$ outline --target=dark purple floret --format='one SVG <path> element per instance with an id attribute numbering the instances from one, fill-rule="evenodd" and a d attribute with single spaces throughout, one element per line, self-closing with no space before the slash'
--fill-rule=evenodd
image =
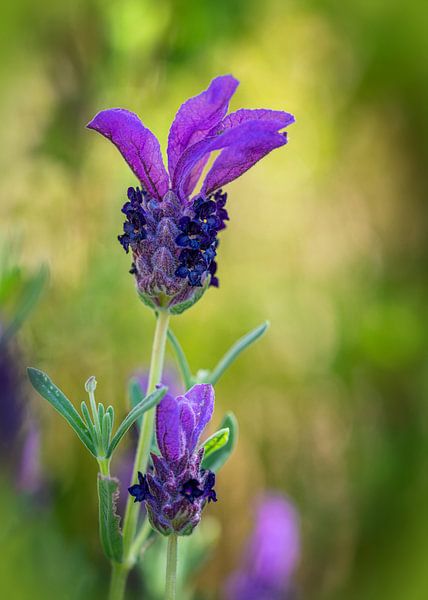
<path id="1" fill-rule="evenodd" d="M 215 484 L 215 473 L 211 471 L 206 471 L 207 474 L 204 487 L 203 494 L 204 492 L 204 497 L 207 498 L 208 502 L 217 502 L 217 498 L 215 490 L 213 489 Z"/>
<path id="2" fill-rule="evenodd" d="M 134 503 L 137 502 L 141 502 L 149 498 L 150 494 L 147 483 L 146 478 L 141 472 L 138 472 L 138 476 L 139 484 L 132 485 L 128 490 L 131 496 L 135 497 Z"/>
<path id="3" fill-rule="evenodd" d="M 180 491 L 180 492 L 189 502 L 194 503 L 195 499 L 199 498 L 204 495 L 204 490 L 200 488 L 200 482 L 196 479 L 191 479 L 184 483 Z"/>
<path id="4" fill-rule="evenodd" d="M 127 194 L 129 201 L 125 203 L 121 211 L 126 215 L 127 219 L 123 226 L 124 233 L 118 236 L 119 241 L 127 253 L 129 252 L 129 246 L 134 251 L 138 243 L 145 239 L 147 234 L 145 230 L 146 220 L 146 215 L 142 205 L 143 193 L 138 187 L 134 189 L 135 188 L 130 187 Z"/>
<path id="5" fill-rule="evenodd" d="M 202 277 L 210 275 L 210 284 L 218 288 L 218 278 L 213 276 L 216 271 L 217 266 L 214 260 L 217 254 L 218 240 L 218 233 L 227 226 L 223 223 L 230 218 L 224 207 L 228 196 L 220 190 L 206 199 L 200 196 L 194 201 L 191 209 L 193 214 L 182 217 L 178 224 L 181 233 L 176 238 L 176 244 L 184 249 L 179 256 L 180 263 L 175 273 L 177 277 L 186 278 L 191 286 L 202 286 Z"/>

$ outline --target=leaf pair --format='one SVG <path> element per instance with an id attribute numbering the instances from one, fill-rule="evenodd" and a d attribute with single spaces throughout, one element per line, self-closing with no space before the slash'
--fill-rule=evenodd
<path id="1" fill-rule="evenodd" d="M 198 372 L 197 376 L 193 376 L 184 352 L 178 340 L 171 330 L 168 330 L 168 338 L 174 350 L 178 364 L 186 389 L 188 389 L 196 383 L 207 383 L 215 385 L 223 374 L 245 349 L 246 349 L 264 334 L 269 326 L 267 321 L 262 324 L 238 340 L 232 346 L 220 360 L 216 366 L 212 371 L 203 370 Z"/>

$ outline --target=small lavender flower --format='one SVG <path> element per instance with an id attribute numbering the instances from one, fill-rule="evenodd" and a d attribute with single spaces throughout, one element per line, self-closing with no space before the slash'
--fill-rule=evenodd
<path id="1" fill-rule="evenodd" d="M 256 518 L 256 525 L 246 550 L 241 568 L 232 575 L 227 585 L 226 594 L 227 600 L 289 600 L 294 597 L 293 591 L 292 576 L 296 568 L 300 552 L 300 539 L 297 513 L 292 504 L 281 496 L 277 495 L 269 495 L 263 499 L 259 506 Z"/>
<path id="2" fill-rule="evenodd" d="M 212 416 L 214 405 L 214 388 L 207 384 L 199 384 L 192 387 L 186 394 L 175 398 L 166 394 L 156 409 L 156 437 L 161 456 L 152 453 L 153 471 L 146 474 L 138 473 L 139 483 L 129 487 L 129 493 L 135 497 L 135 502 L 145 502 L 151 525 L 164 536 L 173 533 L 179 535 L 189 535 L 200 521 L 202 510 L 208 501 L 218 501 L 214 490 L 215 476 L 212 471 L 200 469 L 204 452 L 203 448 L 197 449 L 200 435 Z"/>
<path id="3" fill-rule="evenodd" d="M 128 188 L 128 200 L 121 209 L 127 218 L 119 240 L 126 252 L 132 251 L 133 261 L 130 273 L 135 275 L 137 288 L 143 299 L 151 304 L 172 308 L 197 298 L 197 290 L 208 285 L 218 286 L 216 257 L 218 245 L 218 235 L 229 218 L 225 207 L 227 195 L 221 191 L 222 186 L 236 179 L 274 149 L 287 144 L 287 134 L 280 131 L 294 122 L 294 117 L 287 112 L 264 109 L 241 109 L 226 116 L 230 100 L 239 83 L 230 75 L 216 77 L 206 90 L 185 102 L 179 109 L 170 129 L 168 141 L 168 173 L 164 165 L 158 140 L 134 113 L 119 108 L 103 110 L 88 124 L 88 128 L 96 130 L 114 143 L 141 183 L 141 188 Z M 206 176 L 198 193 L 192 195 L 211 154 L 216 151 L 221 151 Z"/>

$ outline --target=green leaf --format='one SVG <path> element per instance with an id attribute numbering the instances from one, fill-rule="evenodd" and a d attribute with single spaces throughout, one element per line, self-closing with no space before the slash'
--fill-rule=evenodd
<path id="1" fill-rule="evenodd" d="M 178 365 L 180 369 L 185 387 L 186 390 L 192 386 L 192 375 L 187 359 L 183 350 L 177 338 L 172 331 L 168 328 L 168 338 L 174 350 L 177 360 Z"/>
<path id="2" fill-rule="evenodd" d="M 167 387 L 161 387 L 144 398 L 131 410 L 122 422 L 112 440 L 109 447 L 106 457 L 110 457 L 122 438 L 132 425 L 136 421 L 147 411 L 156 406 L 161 400 L 167 391 Z"/>
<path id="3" fill-rule="evenodd" d="M 90 432 L 88 428 L 77 411 L 68 399 L 63 393 L 44 372 L 34 368 L 28 368 L 27 371 L 31 382 L 36 391 L 44 398 L 64 417 L 83 443 L 94 456 L 96 456 L 96 450 L 92 441 Z"/>
<path id="4" fill-rule="evenodd" d="M 229 428 L 222 428 L 209 437 L 208 439 L 200 446 L 204 448 L 204 459 L 206 459 L 212 454 L 224 447 L 227 442 L 229 438 L 230 432 Z"/>
<path id="5" fill-rule="evenodd" d="M 128 390 L 131 408 L 133 409 L 141 402 L 144 397 L 144 392 L 142 388 L 138 379 L 134 377 L 130 379 L 128 386 Z M 137 419 L 136 424 L 140 430 L 142 422 L 143 417 L 141 416 Z"/>
<path id="6" fill-rule="evenodd" d="M 85 401 L 82 401 L 81 406 L 81 412 L 86 425 L 90 433 L 93 435 L 94 431 L 95 431 L 89 411 Z"/>
<path id="7" fill-rule="evenodd" d="M 232 412 L 227 412 L 221 423 L 221 428 L 218 433 L 225 429 L 229 429 L 229 436 L 227 442 L 223 445 L 203 457 L 202 464 L 202 468 L 211 470 L 217 472 L 226 462 L 232 453 L 236 445 L 238 437 L 238 425 L 236 417 Z"/>
<path id="8" fill-rule="evenodd" d="M 266 322 L 253 330 L 238 340 L 223 357 L 211 373 L 206 383 L 210 383 L 213 385 L 218 381 L 224 372 L 236 359 L 242 352 L 264 334 L 269 326 L 269 322 Z"/>
<path id="9" fill-rule="evenodd" d="M 114 410 L 113 406 L 109 405 L 106 411 L 109 415 L 110 414 L 111 422 L 112 428 L 114 424 Z"/>
<path id="10" fill-rule="evenodd" d="M 99 522 L 100 536 L 101 543 L 105 554 L 107 558 L 116 562 L 121 562 L 123 555 L 123 539 L 120 527 L 120 518 L 117 512 L 117 502 L 119 495 L 119 481 L 115 478 L 106 477 L 98 473 Z"/>
<path id="11" fill-rule="evenodd" d="M 111 435 L 112 427 L 111 416 L 109 412 L 108 412 L 103 415 L 103 419 L 101 423 L 102 446 L 105 452 L 107 452 L 109 447 Z"/>

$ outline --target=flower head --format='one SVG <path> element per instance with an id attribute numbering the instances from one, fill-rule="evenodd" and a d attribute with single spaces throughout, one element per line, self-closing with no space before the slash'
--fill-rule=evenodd
<path id="1" fill-rule="evenodd" d="M 293 596 L 292 583 L 292 576 L 297 565 L 300 551 L 300 540 L 297 513 L 292 504 L 281 496 L 271 494 L 264 498 L 258 508 L 255 527 L 250 540 L 240 569 L 229 580 L 226 594 L 227 600 L 287 600 Z"/>
<path id="2" fill-rule="evenodd" d="M 174 397 L 166 395 L 156 409 L 156 435 L 160 456 L 152 452 L 153 470 L 145 475 L 138 473 L 139 483 L 129 487 L 129 493 L 138 501 L 144 501 L 152 526 L 165 536 L 174 533 L 180 535 L 189 535 L 201 519 L 201 512 L 207 502 L 218 500 L 214 489 L 215 476 L 212 471 L 200 469 L 204 452 L 203 448 L 197 449 L 200 436 L 212 416 L 214 405 L 214 391 L 212 386 L 207 384 L 199 384 L 192 387 L 185 395 Z"/>
<path id="3" fill-rule="evenodd" d="M 138 290 L 143 299 L 156 306 L 176 307 L 176 311 L 201 295 L 201 291 L 208 285 L 218 286 L 216 259 L 219 233 L 225 226 L 228 216 L 225 206 L 227 195 L 221 191 L 222 186 L 236 179 L 274 149 L 287 143 L 286 133 L 280 131 L 294 122 L 294 117 L 287 112 L 264 109 L 242 109 L 227 115 L 230 100 L 238 85 L 238 81 L 230 75 L 214 78 L 206 90 L 185 102 L 178 111 L 170 129 L 168 140 L 168 172 L 164 165 L 158 140 L 133 112 L 118 108 L 103 110 L 88 124 L 89 128 L 96 130 L 114 143 L 140 182 L 141 188 L 128 188 L 128 200 L 121 211 L 127 216 L 119 240 L 126 252 L 132 251 L 133 261 L 131 273 L 135 275 Z M 198 194 L 194 191 L 211 154 L 216 151 L 220 151 L 203 181 Z"/>

